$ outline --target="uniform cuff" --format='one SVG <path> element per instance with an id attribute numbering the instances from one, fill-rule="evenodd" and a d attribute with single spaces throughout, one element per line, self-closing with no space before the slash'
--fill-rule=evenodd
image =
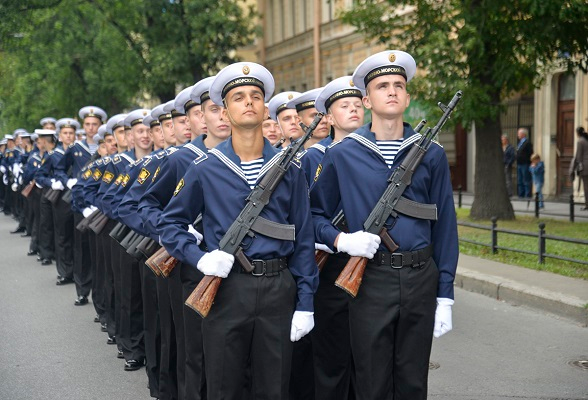
<path id="1" fill-rule="evenodd" d="M 312 294 L 304 293 L 298 293 L 298 300 L 296 306 L 296 311 L 301 311 L 314 312 L 314 308 L 313 301 L 314 296 Z"/>

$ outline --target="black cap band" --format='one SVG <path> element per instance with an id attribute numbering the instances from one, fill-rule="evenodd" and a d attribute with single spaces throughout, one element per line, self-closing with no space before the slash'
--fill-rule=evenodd
<path id="1" fill-rule="evenodd" d="M 202 105 L 205 101 L 206 101 L 210 99 L 210 92 L 208 91 L 204 91 L 200 96 L 200 101 Z"/>
<path id="2" fill-rule="evenodd" d="M 296 105 L 296 111 L 299 112 L 300 112 L 307 109 L 315 107 L 315 100 L 310 100 Z"/>
<path id="3" fill-rule="evenodd" d="M 158 121 L 160 122 L 164 122 L 162 121 L 170 119 L 172 118 L 172 114 L 170 113 L 164 113 L 166 114 L 162 114 L 158 117 Z"/>
<path id="4" fill-rule="evenodd" d="M 221 98 L 224 99 L 227 93 L 231 90 L 237 87 L 244 86 L 249 86 L 251 85 L 259 87 L 265 95 L 265 91 L 263 82 L 256 78 L 252 77 L 240 77 L 233 80 L 226 84 L 223 89 L 221 94 Z"/>
<path id="5" fill-rule="evenodd" d="M 336 100 L 347 97 L 357 97 L 361 99 L 363 98 L 362 92 L 358 89 L 346 89 L 338 91 L 330 96 L 325 102 L 325 109 L 329 109 L 330 107 Z"/>
<path id="6" fill-rule="evenodd" d="M 407 79 L 406 72 L 404 68 L 400 66 L 392 65 L 387 65 L 385 66 L 379 67 L 375 69 L 368 73 L 364 79 L 364 83 L 366 87 L 369 82 L 375 78 L 379 76 L 388 75 L 400 75 Z"/>
<path id="7" fill-rule="evenodd" d="M 184 113 L 180 113 L 180 112 L 174 109 L 171 112 L 171 117 L 174 118 L 184 116 L 186 115 Z"/>
<path id="8" fill-rule="evenodd" d="M 193 107 L 198 105 L 199 104 L 190 99 L 184 105 L 184 109 L 186 113 L 187 113 L 189 109 L 193 108 Z"/>

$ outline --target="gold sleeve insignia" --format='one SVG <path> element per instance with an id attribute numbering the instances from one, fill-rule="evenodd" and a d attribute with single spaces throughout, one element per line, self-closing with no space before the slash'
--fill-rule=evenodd
<path id="1" fill-rule="evenodd" d="M 176 195 L 181 191 L 184 186 L 184 179 L 182 178 L 178 183 L 174 192 L 174 196 L 178 196 Z"/>
<path id="2" fill-rule="evenodd" d="M 125 187 L 128 183 L 130 179 L 130 175 L 128 174 L 127 174 L 123 177 L 122 182 L 122 186 Z"/>
<path id="3" fill-rule="evenodd" d="M 119 174 L 116 179 L 114 183 L 117 186 L 119 186 L 123 180 L 124 176 L 123 174 Z"/>
<path id="4" fill-rule="evenodd" d="M 142 185 L 147 179 L 150 175 L 150 173 L 147 169 L 143 168 L 142 168 L 139 175 L 137 179 L 137 182 Z"/>
<path id="5" fill-rule="evenodd" d="M 108 171 L 106 171 L 103 176 L 102 181 L 108 184 L 110 184 L 111 183 L 113 178 L 114 178 L 114 174 L 112 172 Z"/>
<path id="6" fill-rule="evenodd" d="M 83 175 L 82 175 L 84 180 L 86 180 L 92 175 L 92 171 L 89 169 L 85 171 Z"/>
<path id="7" fill-rule="evenodd" d="M 93 175 L 93 179 L 96 181 L 100 180 L 101 176 L 102 178 L 102 173 L 98 168 L 94 171 Z"/>
<path id="8" fill-rule="evenodd" d="M 155 172 L 152 178 L 152 182 L 154 182 L 160 171 L 160 168 L 159 165 Z"/>
<path id="9" fill-rule="evenodd" d="M 315 183 L 318 179 L 320 174 L 321 174 L 322 170 L 322 164 L 319 164 L 316 171 L 314 179 Z"/>

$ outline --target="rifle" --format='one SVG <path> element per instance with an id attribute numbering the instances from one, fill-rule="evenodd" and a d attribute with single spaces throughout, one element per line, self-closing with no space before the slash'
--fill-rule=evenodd
<path id="1" fill-rule="evenodd" d="M 269 202 L 272 194 L 284 176 L 292 161 L 303 148 L 304 144 L 312 137 L 314 131 L 324 115 L 319 112 L 308 127 L 301 125 L 305 131 L 305 135 L 293 145 L 284 150 L 278 162 L 272 166 L 263 178 L 254 188 L 246 199 L 246 204 L 236 219 L 231 225 L 219 243 L 219 250 L 226 252 L 235 256 L 235 260 L 239 262 L 246 272 L 250 272 L 254 269 L 241 248 L 241 243 L 245 236 L 250 233 L 254 225 L 263 209 Z M 218 277 L 205 275 L 185 303 L 204 318 L 208 315 L 222 279 Z"/>
<path id="2" fill-rule="evenodd" d="M 100 234 L 101 232 L 107 224 L 109 220 L 108 216 L 104 214 L 100 214 L 100 215 L 93 219 L 93 220 L 88 226 L 89 229 L 93 231 L 96 235 Z"/>
<path id="3" fill-rule="evenodd" d="M 126 251 L 126 252 L 134 258 L 138 260 L 143 256 L 143 254 L 138 248 L 139 243 L 145 239 L 145 237 L 140 234 L 136 234 L 136 235 L 133 241 L 129 243 L 129 245 Z"/>
<path id="4" fill-rule="evenodd" d="M 329 256 L 331 254 L 323 250 L 315 250 L 315 261 L 317 264 L 319 271 L 320 272 L 324 266 Z M 346 221 L 342 210 L 335 217 L 332 221 L 333 226 L 337 226 L 344 225 Z M 415 129 L 415 132 L 418 133 L 422 130 L 427 121 L 426 119 L 422 119 L 419 123 Z"/>
<path id="5" fill-rule="evenodd" d="M 164 252 L 160 253 L 160 255 L 154 261 L 157 265 L 158 268 L 161 272 L 163 276 L 167 278 L 178 263 L 179 262 L 164 249 Z M 193 224 L 194 228 L 198 230 L 196 226 L 201 225 L 202 219 L 202 215 L 200 214 L 196 219 Z M 204 229 L 200 228 L 201 232 Z"/>
<path id="6" fill-rule="evenodd" d="M 155 262 L 160 256 L 162 252 L 166 252 L 165 248 L 162 245 L 158 250 L 153 253 L 146 261 L 145 263 L 152 271 L 156 276 L 161 276 L 161 270 L 160 270 Z"/>
<path id="7" fill-rule="evenodd" d="M 28 198 L 31 192 L 35 186 L 35 184 L 34 180 L 33 180 L 22 189 L 21 194 L 26 198 Z"/>
<path id="8" fill-rule="evenodd" d="M 444 113 L 433 129 L 428 128 L 418 142 L 414 144 L 401 164 L 392 174 L 388 180 L 388 186 L 369 215 L 363 226 L 365 231 L 380 236 L 382 242 L 390 252 L 395 252 L 399 247 L 390 236 L 386 224 L 388 217 L 398 218 L 398 212 L 416 217 L 413 208 L 426 206 L 403 198 L 403 193 L 411 183 L 413 175 L 431 144 L 455 108 L 462 95 L 462 91 L 457 91 L 447 107 L 439 102 L 438 105 Z M 353 297 L 357 295 L 368 260 L 364 257 L 352 256 L 335 282 L 335 285 L 347 292 Z M 434 218 L 426 217 L 428 219 L 436 219 L 436 208 Z"/>
<path id="9" fill-rule="evenodd" d="M 109 234 L 110 237 L 120 244 L 122 240 L 126 237 L 130 230 L 127 226 L 119 222 L 118 222 Z"/>
<path id="10" fill-rule="evenodd" d="M 52 188 L 49 188 L 44 195 L 45 198 L 50 201 L 53 206 L 55 206 L 60 197 L 61 193 L 61 191 L 50 189 Z"/>
<path id="11" fill-rule="evenodd" d="M 101 214 L 100 210 L 96 209 L 98 210 L 93 211 L 89 216 L 83 219 L 76 225 L 76 229 L 83 233 L 87 231 L 89 223 L 90 224 L 97 217 Z"/>
<path id="12" fill-rule="evenodd" d="M 67 204 L 71 204 L 73 196 L 71 190 L 66 188 L 61 198 L 62 202 L 63 201 Z"/>
<path id="13" fill-rule="evenodd" d="M 148 237 L 144 237 L 141 241 L 137 246 L 137 250 L 142 253 L 145 257 L 147 259 L 149 259 L 157 250 L 158 244 L 153 240 Z"/>

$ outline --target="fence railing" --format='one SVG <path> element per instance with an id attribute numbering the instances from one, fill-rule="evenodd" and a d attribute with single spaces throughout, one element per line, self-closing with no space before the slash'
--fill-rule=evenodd
<path id="1" fill-rule="evenodd" d="M 566 257 L 554 254 L 550 254 L 546 252 L 546 240 L 563 242 L 584 245 L 588 245 L 588 240 L 584 240 L 545 234 L 545 223 L 542 222 L 538 224 L 538 233 L 533 233 L 507 229 L 498 228 L 497 224 L 498 218 L 492 217 L 490 226 L 466 222 L 462 222 L 458 221 L 458 225 L 466 227 L 489 231 L 490 233 L 490 244 L 465 238 L 460 237 L 459 241 L 490 248 L 494 255 L 500 250 L 510 251 L 524 254 L 537 255 L 539 263 L 544 264 L 545 258 L 549 258 L 587 265 L 588 261 Z M 521 236 L 533 237 L 538 239 L 537 251 L 519 249 L 498 245 L 498 233 L 503 233 Z"/>
<path id="2" fill-rule="evenodd" d="M 574 201 L 574 195 L 570 194 L 568 203 L 569 205 L 569 212 L 566 214 L 557 213 L 541 211 L 539 198 L 539 194 L 535 192 L 534 201 L 534 214 L 537 219 L 542 214 L 548 216 L 565 217 L 569 217 L 569 222 L 575 222 L 576 215 L 575 214 L 575 205 L 582 205 L 585 203 L 579 203 Z M 457 191 L 458 199 L 458 208 L 462 208 L 462 202 L 463 192 L 460 184 Z"/>

